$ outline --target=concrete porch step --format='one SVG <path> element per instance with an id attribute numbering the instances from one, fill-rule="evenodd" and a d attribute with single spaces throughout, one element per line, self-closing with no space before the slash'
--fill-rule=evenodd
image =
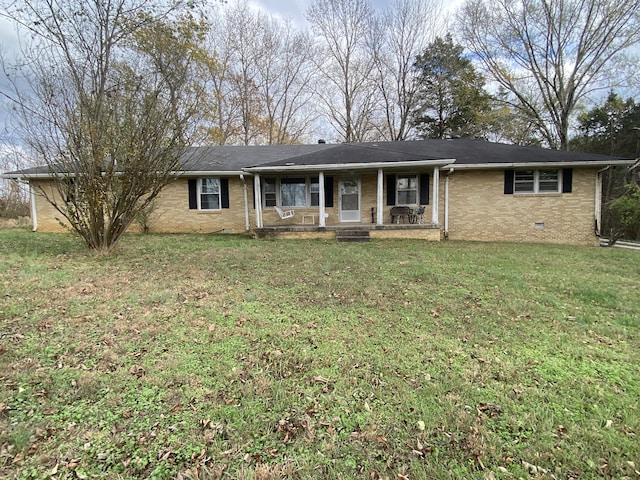
<path id="1" fill-rule="evenodd" d="M 347 229 L 342 230 L 336 230 L 336 240 L 340 242 L 370 242 L 371 241 L 369 230 L 353 229 L 354 230 Z"/>

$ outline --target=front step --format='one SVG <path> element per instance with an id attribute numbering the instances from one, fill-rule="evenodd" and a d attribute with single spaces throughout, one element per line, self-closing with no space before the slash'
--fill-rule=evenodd
<path id="1" fill-rule="evenodd" d="M 371 238 L 368 230 L 347 229 L 345 230 L 336 230 L 336 240 L 340 242 L 370 242 Z"/>

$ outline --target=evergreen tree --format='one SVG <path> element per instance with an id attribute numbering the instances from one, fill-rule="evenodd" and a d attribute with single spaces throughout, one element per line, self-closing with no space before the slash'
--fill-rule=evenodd
<path id="1" fill-rule="evenodd" d="M 486 124 L 483 120 L 490 109 L 490 97 L 484 90 L 484 79 L 475 69 L 471 61 L 463 56 L 463 47 L 453 43 L 451 35 L 447 34 L 445 38 L 436 38 L 417 59 L 414 65 L 419 70 L 419 105 L 414 113 L 413 121 L 422 138 L 446 138 L 452 136 L 485 137 Z"/>
<path id="2" fill-rule="evenodd" d="M 640 156 L 639 145 L 640 135 L 640 105 L 631 98 L 624 100 L 612 90 L 603 104 L 583 113 L 578 116 L 579 125 L 578 129 L 579 135 L 572 139 L 570 143 L 572 150 L 576 150 L 632 158 Z"/>

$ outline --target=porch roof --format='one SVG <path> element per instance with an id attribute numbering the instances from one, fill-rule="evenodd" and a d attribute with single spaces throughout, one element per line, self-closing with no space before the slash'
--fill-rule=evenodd
<path id="1" fill-rule="evenodd" d="M 322 170 L 327 171 L 360 170 L 364 169 L 418 167 L 440 167 L 454 163 L 456 160 L 450 157 L 441 157 L 429 155 L 420 151 L 403 151 L 392 148 L 397 142 L 382 142 L 378 143 L 347 143 L 333 145 L 329 148 L 258 165 L 247 167 L 244 170 L 250 173 L 275 172 L 317 171 Z"/>

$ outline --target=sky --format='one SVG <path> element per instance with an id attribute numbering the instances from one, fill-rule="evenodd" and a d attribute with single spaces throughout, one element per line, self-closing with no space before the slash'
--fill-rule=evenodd
<path id="1" fill-rule="evenodd" d="M 305 13 L 314 0 L 248 0 L 251 5 L 284 20 L 291 20 L 298 29 L 308 29 L 308 24 L 305 18 Z M 9 105 L 3 92 L 8 92 L 7 78 L 4 73 L 0 71 L 0 147 L 12 142 L 13 137 Z M 0 7 L 0 53 L 7 59 L 19 51 L 20 40 L 13 24 L 2 15 L 2 7 Z M 392 4 L 391 0 L 369 0 L 374 9 L 381 10 Z M 445 10 L 452 11 L 464 0 L 442 0 Z"/>

